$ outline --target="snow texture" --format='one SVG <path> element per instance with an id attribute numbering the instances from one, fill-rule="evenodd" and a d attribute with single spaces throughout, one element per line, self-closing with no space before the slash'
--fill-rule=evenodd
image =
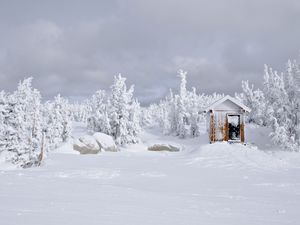
<path id="1" fill-rule="evenodd" d="M 197 138 L 181 139 L 177 137 L 158 135 L 159 130 L 153 129 L 146 130 L 142 135 L 140 143 L 122 147 L 120 152 L 101 152 L 96 155 L 65 154 L 73 151 L 71 145 L 67 143 L 60 149 L 50 154 L 42 167 L 26 169 L 15 169 L 2 167 L 0 173 L 0 212 L 1 224 L 10 225 L 26 224 L 35 225 L 50 225 L 55 224 L 76 225 L 89 224 L 122 225 L 126 224 L 135 225 L 151 225 L 155 224 L 164 225 L 200 225 L 241 225 L 299 225 L 300 216 L 299 212 L 300 204 L 300 154 L 293 152 L 276 151 L 269 144 L 266 130 L 253 126 L 247 126 L 248 143 L 258 143 L 258 146 L 225 143 L 207 144 L 207 135 L 201 135 Z M 182 147 L 182 152 L 159 152 L 147 151 L 147 147 L 156 143 L 167 143 Z M 77 124 L 76 130 L 82 131 Z"/>

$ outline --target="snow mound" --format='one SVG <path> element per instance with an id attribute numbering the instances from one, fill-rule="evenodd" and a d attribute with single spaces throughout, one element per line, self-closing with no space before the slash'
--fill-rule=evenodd
<path id="1" fill-rule="evenodd" d="M 179 147 L 168 144 L 155 144 L 149 147 L 148 148 L 149 151 L 165 151 L 176 152 L 180 151 L 180 148 Z"/>
<path id="2" fill-rule="evenodd" d="M 101 149 L 101 151 L 109 151 L 114 152 L 118 151 L 118 149 L 112 137 L 103 133 L 98 132 L 94 134 L 93 137 L 94 138 Z"/>
<path id="3" fill-rule="evenodd" d="M 82 154 L 96 154 L 100 151 L 100 147 L 94 137 L 89 135 L 83 135 L 85 136 L 78 138 L 80 139 L 75 139 L 73 145 L 73 149 L 80 152 Z"/>
<path id="4" fill-rule="evenodd" d="M 54 150 L 53 149 L 53 153 L 71 154 L 81 154 L 77 151 L 74 151 L 73 145 L 76 141 L 76 139 L 74 142 L 74 139 L 71 139 L 69 140 L 65 143 L 64 143 Z M 78 142 L 78 139 L 77 141 Z"/>
<path id="5" fill-rule="evenodd" d="M 8 153 L 4 151 L 0 153 L 0 171 L 9 170 L 13 170 L 18 168 L 18 166 L 6 161 L 7 155 Z"/>
<path id="6" fill-rule="evenodd" d="M 193 152 L 193 158 L 189 160 L 187 164 L 192 164 L 196 166 L 208 168 L 218 168 L 237 169 L 256 170 L 260 171 L 264 170 L 266 171 L 281 170 L 293 167 L 293 162 L 290 162 L 289 156 L 287 159 L 284 158 L 278 153 L 271 151 L 264 151 L 259 149 L 255 146 L 244 145 L 239 143 L 235 143 L 231 144 L 226 142 L 216 142 L 218 143 L 211 144 L 201 145 L 199 149 Z M 286 152 L 284 155 L 292 155 Z"/>

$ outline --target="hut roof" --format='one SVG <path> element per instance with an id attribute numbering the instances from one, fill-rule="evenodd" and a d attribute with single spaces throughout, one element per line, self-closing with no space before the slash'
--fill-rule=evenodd
<path id="1" fill-rule="evenodd" d="M 213 110 L 218 106 L 226 101 L 229 101 L 236 105 L 242 109 L 243 109 L 247 112 L 250 112 L 251 110 L 250 108 L 246 106 L 242 103 L 236 99 L 228 95 L 226 95 L 226 96 L 222 98 L 215 102 L 205 109 L 206 113 L 207 112 L 211 110 Z"/>

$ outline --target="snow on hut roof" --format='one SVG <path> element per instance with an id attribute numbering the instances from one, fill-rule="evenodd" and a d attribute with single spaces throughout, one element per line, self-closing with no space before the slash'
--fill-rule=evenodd
<path id="1" fill-rule="evenodd" d="M 242 103 L 236 99 L 228 95 L 226 95 L 226 96 L 222 98 L 215 102 L 205 109 L 206 112 L 210 111 L 208 110 L 213 110 L 218 106 L 228 100 L 235 104 L 236 105 L 243 109 L 247 112 L 250 112 L 251 110 L 250 108 L 246 106 Z"/>

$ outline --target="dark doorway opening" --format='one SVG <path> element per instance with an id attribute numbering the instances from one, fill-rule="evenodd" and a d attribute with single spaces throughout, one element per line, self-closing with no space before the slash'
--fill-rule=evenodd
<path id="1" fill-rule="evenodd" d="M 240 115 L 228 115 L 228 136 L 229 140 L 236 141 L 240 141 Z"/>

